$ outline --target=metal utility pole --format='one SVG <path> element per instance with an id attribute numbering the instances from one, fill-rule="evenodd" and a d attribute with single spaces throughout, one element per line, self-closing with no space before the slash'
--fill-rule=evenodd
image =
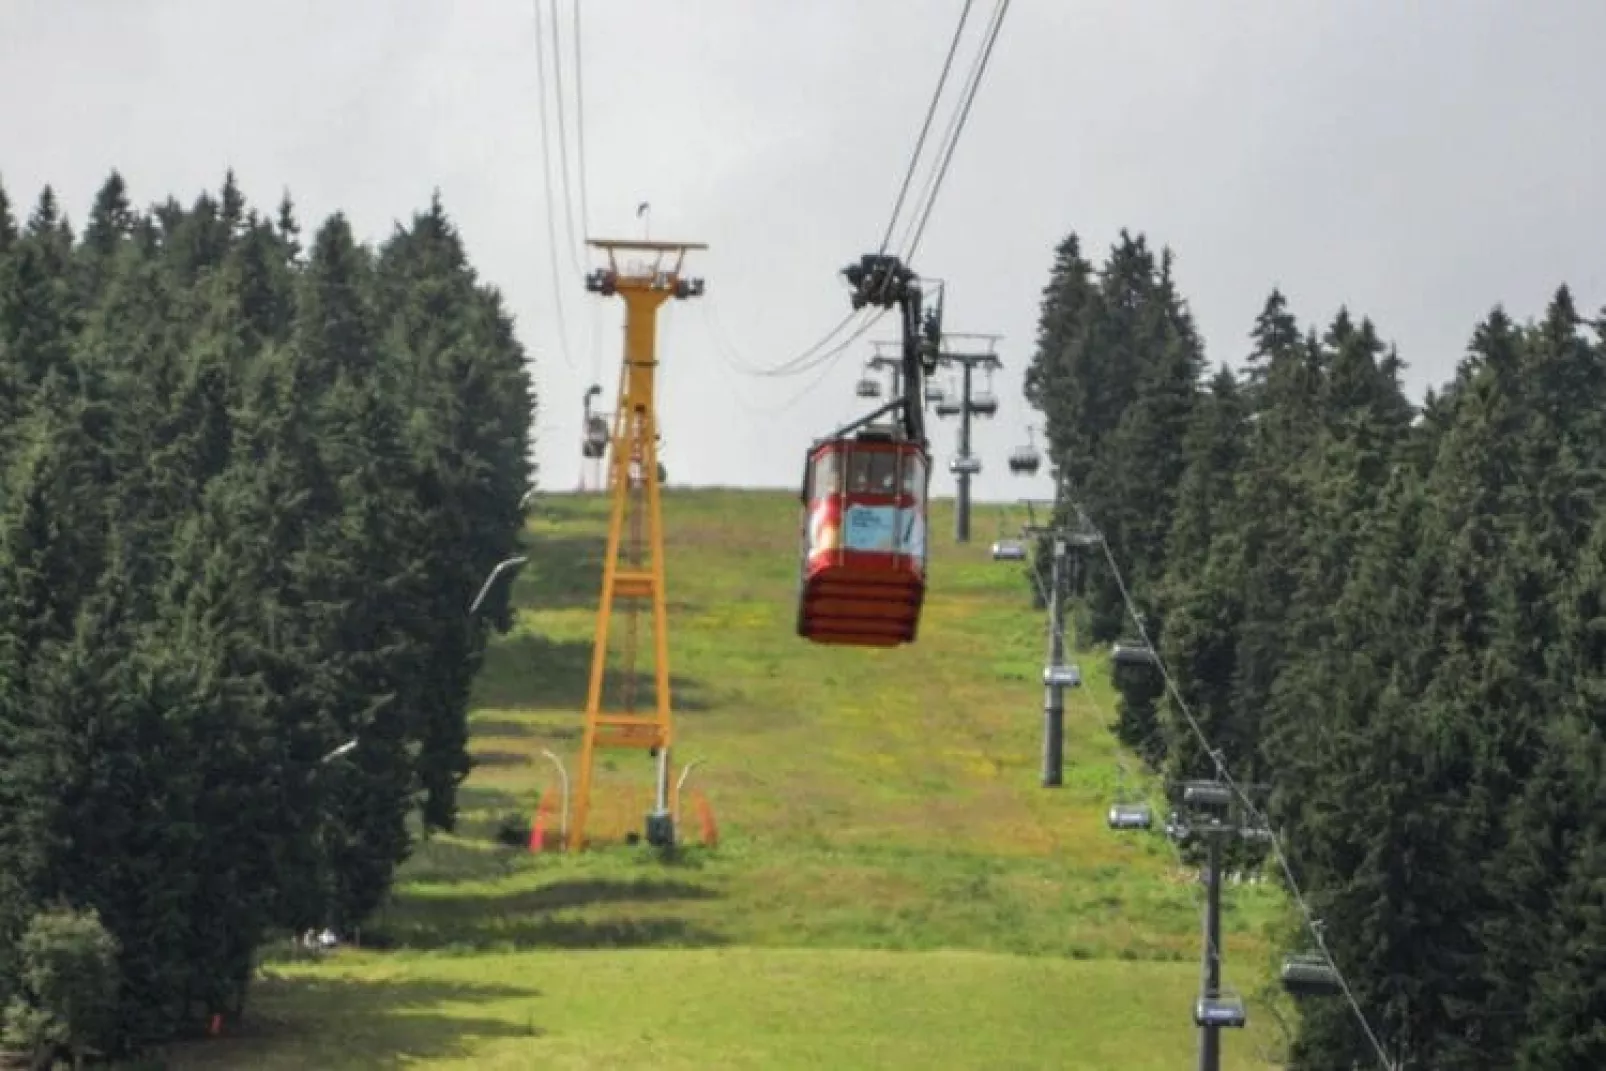
<path id="1" fill-rule="evenodd" d="M 990 389 L 973 393 L 973 371 L 979 367 L 990 374 L 1003 366 L 993 349 L 1001 335 L 944 334 L 944 343 L 951 339 L 971 340 L 986 347 L 985 352 L 958 352 L 945 349 L 938 351 L 937 365 L 957 366 L 961 373 L 961 395 L 954 403 L 937 407 L 938 416 L 954 415 L 960 418 L 958 453 L 950 462 L 950 469 L 957 477 L 957 499 L 955 515 L 955 541 L 962 544 L 970 541 L 971 493 L 971 478 L 981 472 L 981 460 L 971 453 L 971 416 L 991 417 L 997 410 L 997 400 Z"/>

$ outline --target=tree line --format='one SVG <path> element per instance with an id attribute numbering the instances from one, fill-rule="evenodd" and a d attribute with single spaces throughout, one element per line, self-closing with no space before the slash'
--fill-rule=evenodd
<path id="1" fill-rule="evenodd" d="M 489 628 L 508 624 L 505 588 L 473 619 L 466 608 L 489 569 L 519 544 L 534 401 L 522 351 L 499 293 L 478 279 L 438 198 L 374 249 L 358 241 L 343 214 L 327 217 L 306 246 L 289 196 L 271 213 L 249 207 L 230 172 L 219 191 L 138 210 L 113 172 L 77 232 L 48 186 L 23 219 L 0 190 L 0 1002 L 15 1030 L 51 1016 L 36 953 L 65 910 L 98 919 L 117 974 L 92 1040 L 108 1052 L 132 1051 L 242 1011 L 256 949 L 273 931 L 350 930 L 379 905 L 415 835 L 453 827 L 457 788 L 468 772 L 466 710 Z"/>
<path id="2" fill-rule="evenodd" d="M 1452 380 L 1413 405 L 1401 389 L 1402 359 L 1370 320 L 1341 308 L 1324 327 L 1299 324 L 1284 295 L 1273 290 L 1255 321 L 1241 369 L 1211 368 L 1174 276 L 1172 254 L 1125 232 L 1096 270 L 1073 233 L 1057 247 L 1025 390 L 1044 418 L 1051 459 L 1066 487 L 1061 516 L 1078 503 L 1103 534 L 1177 694 L 1154 672 L 1119 672 L 1118 735 L 1170 779 L 1213 776 L 1216 765 L 1189 723 L 1190 714 L 1238 782 L 1270 786 L 1260 799 L 1337 963 L 1397 1067 L 1563 1070 L 1606 1067 L 1606 737 L 1606 315 L 1583 315 L 1564 285 L 1536 321 L 1520 322 L 1498 306 L 1475 328 Z M 1378 1062 L 1345 1000 L 1304 1001 L 1290 1052 L 1293 1067 L 1334 1071 Z M 1133 639 L 1134 629 L 1114 573 L 1096 555 L 1077 579 L 1077 634 L 1083 645 Z"/>

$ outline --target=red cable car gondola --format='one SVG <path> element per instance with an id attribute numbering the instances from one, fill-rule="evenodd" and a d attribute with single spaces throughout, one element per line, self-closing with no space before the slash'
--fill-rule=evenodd
<path id="1" fill-rule="evenodd" d="M 929 468 L 922 413 L 923 377 L 935 368 L 940 330 L 940 306 L 922 323 L 920 280 L 894 256 L 869 255 L 843 272 L 854 287 L 853 304 L 897 305 L 903 315 L 902 397 L 815 443 L 808 451 L 803 482 L 800 583 L 797 634 L 821 644 L 888 647 L 915 641 L 926 587 L 926 517 Z M 871 423 L 887 414 L 893 418 L 887 425 Z"/>
<path id="2" fill-rule="evenodd" d="M 892 646 L 915 641 L 924 598 L 926 565 L 925 512 L 929 472 L 928 455 L 920 443 L 899 440 L 892 429 L 878 428 L 818 442 L 809 453 L 804 485 L 803 557 L 798 624 L 799 634 L 817 643 L 865 646 Z"/>

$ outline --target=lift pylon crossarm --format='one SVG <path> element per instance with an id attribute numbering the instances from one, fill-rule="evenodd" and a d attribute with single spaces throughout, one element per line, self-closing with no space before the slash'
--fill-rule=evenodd
<path id="1" fill-rule="evenodd" d="M 685 277 L 682 273 L 686 252 L 707 249 L 704 243 L 631 240 L 590 239 L 587 244 L 606 253 L 607 267 L 595 269 L 586 276 L 587 290 L 608 297 L 625 289 L 666 292 L 681 300 L 704 295 L 706 282 L 700 278 Z M 619 269 L 619 255 L 624 252 L 654 253 L 650 265 L 627 264 L 624 270 Z M 670 254 L 674 255 L 672 265 L 665 269 L 664 260 Z"/>

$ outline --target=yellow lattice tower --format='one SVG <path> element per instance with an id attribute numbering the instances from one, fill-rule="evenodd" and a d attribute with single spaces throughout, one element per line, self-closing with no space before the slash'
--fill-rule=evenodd
<path id="1" fill-rule="evenodd" d="M 655 393 L 657 311 L 666 300 L 701 296 L 704 281 L 680 275 L 686 252 L 707 248 L 700 243 L 592 240 L 589 244 L 605 253 L 609 264 L 588 274 L 587 289 L 603 296 L 619 296 L 625 303 L 625 341 L 607 484 L 612 502 L 588 692 L 574 816 L 570 826 L 570 849 L 584 847 L 593 785 L 595 753 L 600 747 L 651 750 L 657 757 L 655 804 L 646 821 L 646 839 L 653 844 L 673 844 L 674 834 L 668 801 L 672 721 L 663 535 L 658 465 Z M 654 703 L 651 712 L 637 712 L 635 701 L 635 662 L 639 614 L 650 605 L 654 646 Z M 616 601 L 625 625 L 618 707 L 603 711 L 604 688 Z M 641 254 L 644 258 L 620 264 L 621 254 Z"/>

